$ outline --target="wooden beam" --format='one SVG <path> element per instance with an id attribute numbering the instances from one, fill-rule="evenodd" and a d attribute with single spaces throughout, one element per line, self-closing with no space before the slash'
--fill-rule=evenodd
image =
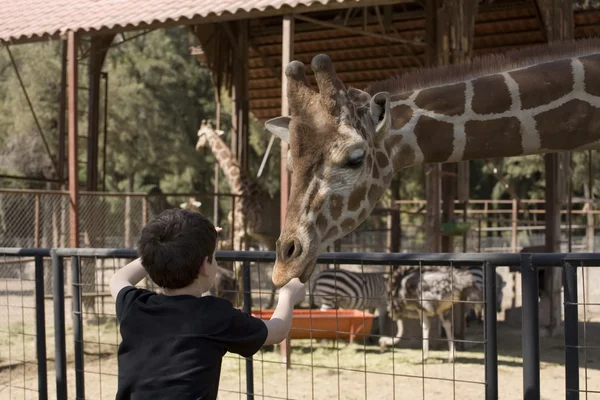
<path id="1" fill-rule="evenodd" d="M 395 43 L 411 44 L 418 46 L 423 46 L 426 44 L 422 42 L 408 40 L 396 37 L 374 33 L 360 29 L 346 27 L 335 23 L 332 23 L 301 15 L 294 15 L 295 19 L 307 22 L 313 23 L 313 24 L 344 31 L 352 34 L 365 36 L 374 38 Z"/>
<path id="2" fill-rule="evenodd" d="M 88 65 L 88 129 L 87 152 L 87 174 L 86 189 L 89 191 L 98 191 L 98 164 L 100 101 L 100 79 L 102 67 L 108 50 L 113 40 L 114 35 L 92 37 L 89 54 L 90 54 Z"/>
<path id="3" fill-rule="evenodd" d="M 281 83 L 281 116 L 289 116 L 290 112 L 287 94 L 287 80 L 285 74 L 285 67 L 293 60 L 294 54 L 294 17 L 291 15 L 284 15 L 282 23 L 282 48 Z M 289 191 L 291 178 L 287 168 L 287 161 L 288 145 L 285 141 L 280 141 L 281 145 L 280 164 L 280 225 L 282 230 L 284 225 L 289 198 Z M 281 358 L 288 370 L 291 366 L 291 348 L 290 339 L 289 337 L 281 343 Z"/>
<path id="4" fill-rule="evenodd" d="M 70 201 L 69 214 L 69 225 L 70 247 L 75 248 L 79 247 L 79 208 L 78 157 L 78 142 L 77 138 L 78 122 L 78 103 L 77 99 L 78 91 L 77 87 L 78 81 L 78 65 L 77 60 L 78 38 L 74 31 L 69 31 L 67 40 L 68 76 L 68 150 L 69 188 L 69 197 Z"/>

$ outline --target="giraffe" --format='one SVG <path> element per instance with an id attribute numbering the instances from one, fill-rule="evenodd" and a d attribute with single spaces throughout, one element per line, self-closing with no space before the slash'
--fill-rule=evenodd
<path id="1" fill-rule="evenodd" d="M 426 163 L 440 163 L 497 157 L 505 157 L 600 148 L 600 39 L 588 39 L 549 44 L 475 59 L 463 64 L 407 72 L 384 81 L 370 83 L 365 90 L 346 88 L 335 72 L 331 59 L 325 54 L 316 55 L 310 63 L 319 92 L 308 83 L 303 63 L 294 60 L 285 67 L 287 94 L 291 116 L 281 116 L 265 122 L 267 130 L 290 144 L 287 162 L 291 177 L 291 190 L 284 227 L 277 242 L 276 257 L 272 279 L 279 288 L 296 276 L 306 282 L 314 269 L 318 254 L 335 240 L 351 232 L 367 218 L 390 184 L 394 173 L 408 166 Z"/>
<path id="2" fill-rule="evenodd" d="M 198 213 L 200 213 L 200 208 L 202 204 L 201 202 L 197 200 L 193 197 L 188 197 L 188 198 L 185 202 L 181 203 L 179 207 L 182 209 Z"/>
<path id="3" fill-rule="evenodd" d="M 275 250 L 276 239 L 279 232 L 279 207 L 275 203 L 275 199 L 271 198 L 266 190 L 257 179 L 253 179 L 242 169 L 229 148 L 221 138 L 223 131 L 214 129 L 210 121 L 202 120 L 198 135 L 198 140 L 196 146 L 197 151 L 208 144 L 227 180 L 232 192 L 236 196 L 234 202 L 234 212 L 229 213 L 228 220 L 233 233 L 233 243 L 230 244 L 234 250 L 245 250 L 251 247 L 269 250 Z M 274 304 L 275 286 L 273 286 L 267 308 L 271 308 Z M 238 281 L 242 280 L 238 276 Z"/>

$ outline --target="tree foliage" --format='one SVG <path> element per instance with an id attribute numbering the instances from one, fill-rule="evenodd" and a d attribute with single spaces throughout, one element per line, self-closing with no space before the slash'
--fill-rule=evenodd
<path id="1" fill-rule="evenodd" d="M 197 44 L 195 37 L 185 27 L 154 31 L 119 44 L 125 37 L 117 34 L 107 55 L 103 70 L 109 75 L 107 122 L 106 184 L 109 191 L 146 191 L 158 184 L 163 192 L 213 192 L 215 158 L 209 150 L 195 151 L 196 133 L 203 118 L 214 119 L 216 107 L 211 75 L 189 52 L 189 46 Z M 0 53 L 0 173 L 49 178 L 55 178 L 54 168 L 7 52 L 5 47 Z M 62 43 L 56 42 L 11 46 L 11 50 L 53 157 L 57 158 Z M 495 167 L 520 198 L 544 198 L 544 168 L 543 155 L 497 160 L 471 161 L 471 198 L 511 198 L 493 171 Z M 87 58 L 80 62 L 79 87 L 80 180 L 85 183 L 87 119 Z M 262 123 L 250 116 L 250 133 L 249 175 L 256 176 L 270 138 Z M 404 199 L 424 199 L 424 172 L 420 165 L 403 170 L 396 178 L 399 182 L 397 197 Z M 576 195 L 587 196 L 589 192 L 590 153 L 586 151 L 573 154 L 573 188 Z M 273 196 L 279 189 L 279 169 L 280 141 L 276 138 L 270 152 L 270 156 L 261 180 Z M 231 102 L 226 93 L 222 93 L 221 125 L 228 143 L 231 138 Z M 225 193 L 230 190 L 222 174 L 218 189 Z M 600 160 L 596 152 L 592 152 L 591 173 Z M 103 119 L 101 114 L 100 161 L 102 166 Z M 21 187 L 39 187 L 43 185 L 20 182 Z M 596 179 L 591 180 L 596 195 L 600 186 Z M 84 39 L 82 45 L 84 52 L 90 45 Z M 392 197 L 388 192 L 385 202 Z M 102 89 L 101 105 L 105 94 Z"/>

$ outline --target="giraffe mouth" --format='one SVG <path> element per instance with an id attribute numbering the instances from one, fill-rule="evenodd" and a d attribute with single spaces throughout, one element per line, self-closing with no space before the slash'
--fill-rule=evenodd
<path id="1" fill-rule="evenodd" d="M 307 265 L 306 265 L 302 273 L 299 278 L 302 283 L 306 283 L 309 279 L 315 269 L 316 263 L 312 263 Z"/>

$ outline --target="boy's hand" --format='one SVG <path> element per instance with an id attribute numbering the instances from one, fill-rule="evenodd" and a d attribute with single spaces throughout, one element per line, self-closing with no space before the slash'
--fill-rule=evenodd
<path id="1" fill-rule="evenodd" d="M 305 298 L 305 286 L 298 278 L 294 278 L 287 284 L 281 288 L 280 292 L 280 296 L 288 296 L 290 300 L 295 305 L 301 303 Z"/>

